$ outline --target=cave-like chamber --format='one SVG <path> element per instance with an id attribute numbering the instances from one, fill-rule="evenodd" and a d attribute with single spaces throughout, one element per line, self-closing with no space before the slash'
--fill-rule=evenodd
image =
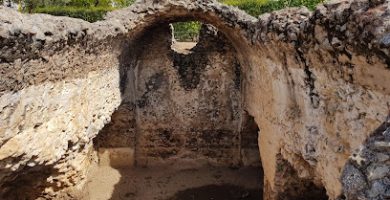
<path id="1" fill-rule="evenodd" d="M 199 26 L 199 35 L 189 40 L 182 39 L 182 34 L 173 28 L 184 25 L 182 21 L 180 24 L 160 23 L 147 28 L 131 42 L 128 49 L 123 54 L 122 81 L 122 105 L 113 113 L 110 123 L 105 126 L 94 140 L 97 163 L 95 173 L 109 173 L 109 167 L 120 171 L 112 193 L 112 197 L 131 196 L 135 198 L 150 198 L 157 196 L 161 199 L 161 194 L 143 194 L 143 189 L 130 186 L 146 184 L 141 177 L 147 176 L 152 187 L 159 187 L 152 184 L 159 181 L 166 186 L 155 190 L 166 192 L 165 197 L 171 195 L 174 200 L 196 195 L 200 198 L 224 198 L 224 191 L 230 190 L 234 193 L 228 196 L 241 196 L 245 199 L 258 199 L 262 197 L 262 171 L 258 143 L 259 128 L 254 119 L 245 109 L 242 91 L 242 67 L 237 57 L 237 51 L 226 37 L 213 26 L 196 22 L 190 22 Z M 92 175 L 92 183 L 88 187 L 100 187 L 95 175 Z M 171 173 L 175 175 L 165 175 Z"/>

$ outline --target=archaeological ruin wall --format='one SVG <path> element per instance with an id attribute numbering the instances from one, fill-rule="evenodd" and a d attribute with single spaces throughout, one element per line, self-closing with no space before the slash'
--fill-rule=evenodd
<path id="1" fill-rule="evenodd" d="M 390 2 L 385 0 L 373 1 L 364 0 L 331 2 L 320 6 L 312 12 L 304 8 L 292 8 L 265 14 L 255 18 L 237 9 L 220 4 L 214 1 L 176 0 L 152 1 L 140 0 L 131 7 L 109 13 L 104 21 L 90 23 L 76 19 L 38 14 L 26 15 L 4 8 L 0 8 L 0 189 L 3 200 L 10 197 L 27 198 L 40 197 L 69 199 L 70 192 L 82 189 L 95 150 L 93 142 L 104 136 L 105 128 L 117 121 L 134 121 L 133 116 L 141 117 L 134 123 L 145 130 L 141 136 L 151 141 L 162 130 L 182 130 L 180 124 L 173 127 L 173 118 L 181 113 L 175 112 L 152 112 L 152 110 L 175 108 L 170 105 L 181 98 L 176 108 L 183 108 L 190 99 L 201 96 L 189 93 L 186 86 L 195 91 L 208 91 L 202 83 L 230 86 L 234 86 L 235 70 L 231 63 L 236 60 L 240 67 L 240 90 L 212 89 L 214 93 L 227 92 L 220 96 L 219 107 L 224 116 L 235 111 L 245 111 L 252 116 L 261 131 L 258 142 L 261 161 L 265 176 L 264 199 L 285 199 L 306 193 L 316 187 L 321 194 L 325 192 L 329 199 L 346 198 L 384 199 L 389 197 L 389 168 L 390 150 L 388 109 L 390 90 L 390 54 Z M 227 67 L 222 63 L 205 67 L 196 88 L 192 89 L 197 73 L 180 74 L 180 64 L 175 65 L 175 54 L 168 45 L 171 38 L 157 39 L 165 34 L 167 30 L 147 32 L 157 25 L 186 20 L 197 20 L 214 26 L 224 35 L 231 46 L 222 55 L 207 48 L 209 55 L 202 57 L 226 56 Z M 149 146 L 130 137 L 120 141 L 128 145 L 142 144 L 138 156 L 150 161 L 149 151 L 161 151 L 160 146 Z M 156 35 L 156 42 L 149 36 L 152 48 L 134 49 L 134 40 L 151 33 L 162 33 Z M 237 130 L 235 124 L 219 123 L 229 130 Z M 225 76 L 213 77 L 213 70 L 226 72 Z M 224 108 L 239 102 L 241 109 Z M 159 139 L 176 133 L 163 131 Z M 193 122 L 202 123 L 201 116 L 196 114 Z M 154 84 L 168 80 L 177 80 L 166 84 Z M 197 102 L 206 102 L 213 98 L 204 98 Z M 137 72 L 132 71 L 130 66 L 138 66 Z M 157 113 L 164 113 L 168 116 L 153 116 Z M 171 120 L 162 124 L 163 117 Z M 128 115 L 138 109 L 136 116 Z M 200 129 L 207 136 L 207 128 Z M 149 57 L 142 51 L 151 51 Z M 229 140 L 229 147 L 236 140 Z M 219 122 L 223 122 L 223 118 L 215 118 Z M 181 123 L 190 123 L 192 118 Z M 202 155 L 198 150 L 193 155 Z M 129 135 L 136 133 L 129 129 Z M 157 121 L 157 126 L 149 127 Z M 234 156 L 228 152 L 225 156 Z M 170 154 L 176 151 L 169 149 Z M 222 135 L 229 138 L 229 134 Z"/>
<path id="2" fill-rule="evenodd" d="M 241 67 L 236 55 L 236 51 L 225 37 L 212 26 L 203 26 L 200 33 L 200 41 L 188 52 L 178 49 L 174 49 L 175 44 L 180 44 L 173 39 L 172 30 L 169 24 L 160 24 L 144 31 L 142 35 L 133 41 L 129 51 L 135 56 L 130 59 L 131 65 L 127 66 L 126 81 L 124 85 L 121 106 L 113 114 L 111 122 L 100 132 L 94 142 L 95 147 L 100 153 L 100 159 L 109 159 L 114 165 L 123 166 L 149 166 L 165 163 L 189 162 L 193 165 L 209 164 L 223 166 L 260 166 L 259 152 L 257 144 L 258 128 L 255 122 L 242 107 L 241 84 Z M 114 157 L 118 157 L 116 162 Z"/>

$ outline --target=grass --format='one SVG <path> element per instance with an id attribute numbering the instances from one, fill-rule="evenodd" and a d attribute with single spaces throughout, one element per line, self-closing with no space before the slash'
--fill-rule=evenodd
<path id="1" fill-rule="evenodd" d="M 32 11 L 35 13 L 44 13 L 53 15 L 58 16 L 68 16 L 70 17 L 83 19 L 87 21 L 92 22 L 98 21 L 103 19 L 105 14 L 110 11 L 114 10 L 114 8 L 110 7 L 92 7 L 88 8 L 82 7 L 76 7 L 58 6 L 54 6 L 52 7 L 47 7 L 37 8 Z"/>
<path id="2" fill-rule="evenodd" d="M 245 11 L 249 14 L 256 17 L 264 13 L 282 9 L 288 7 L 294 7 L 305 6 L 310 9 L 314 10 L 316 6 L 320 3 L 324 2 L 324 0 L 220 0 L 220 2 L 228 5 L 235 6 Z M 103 19 L 105 14 L 109 11 L 111 11 L 118 8 L 110 7 L 89 7 L 77 6 L 79 7 L 71 6 L 50 6 L 46 7 L 42 7 L 36 8 L 31 12 L 38 13 L 45 13 L 58 16 L 67 16 L 76 18 L 80 18 L 90 22 L 98 21 Z M 173 24 L 175 32 L 174 31 L 175 38 L 179 41 L 196 41 L 199 36 L 199 32 L 201 25 L 199 22 L 192 22 L 181 22 Z M 134 0 L 122 0 L 127 2 L 126 6 L 134 2 Z"/>
<path id="3" fill-rule="evenodd" d="M 264 13 L 273 11 L 278 10 L 289 7 L 297 7 L 304 6 L 311 10 L 314 10 L 316 6 L 320 3 L 324 2 L 324 0 L 220 0 L 220 2 L 221 2 L 228 5 L 235 6 L 245 11 L 249 14 L 256 17 Z"/>
<path id="4" fill-rule="evenodd" d="M 243 0 L 245 1 L 239 0 L 220 0 L 220 2 L 225 4 L 237 7 L 245 11 L 249 14 L 253 16 L 256 16 L 262 13 L 264 12 L 262 11 L 264 6 L 265 5 L 270 1 L 266 0 Z"/>

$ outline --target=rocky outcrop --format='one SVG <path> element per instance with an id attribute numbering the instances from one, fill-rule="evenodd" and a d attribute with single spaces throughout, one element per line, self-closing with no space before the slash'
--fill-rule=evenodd
<path id="1" fill-rule="evenodd" d="M 390 198 L 390 169 L 389 165 L 390 159 L 390 112 L 389 115 L 384 123 L 374 131 L 361 147 L 352 154 L 343 171 L 342 178 L 342 182 L 345 195 L 350 198 L 361 199 L 386 199 Z"/>
<path id="2" fill-rule="evenodd" d="M 240 96 L 243 110 L 247 110 L 261 130 L 258 140 L 262 163 L 265 173 L 265 199 L 283 199 L 292 189 L 289 181 L 294 180 L 303 192 L 308 188 L 325 188 L 330 199 L 345 197 L 352 199 L 360 197 L 376 199 L 388 197 L 388 150 L 387 123 L 373 132 L 386 118 L 390 93 L 390 51 L 390 13 L 390 1 L 337 1 L 318 6 L 313 13 L 304 8 L 293 8 L 262 15 L 256 19 L 235 8 L 229 7 L 210 0 L 174 0 L 152 1 L 138 1 L 128 8 L 109 13 L 104 21 L 90 23 L 80 20 L 39 14 L 25 15 L 6 8 L 0 8 L 0 171 L 0 187 L 3 198 L 43 197 L 52 198 L 59 197 L 65 189 L 80 190 L 90 161 L 88 156 L 93 150 L 92 140 L 110 120 L 112 114 L 132 94 L 127 85 L 138 76 L 131 76 L 131 71 L 142 56 L 146 56 L 148 52 L 142 51 L 145 46 L 134 44 L 154 26 L 185 20 L 198 20 L 215 26 L 230 42 L 241 68 Z M 197 85 L 196 79 L 188 78 L 190 82 L 177 83 L 183 90 L 192 88 Z M 27 187 L 15 187 L 21 183 Z M 156 109 L 156 115 L 163 112 Z M 354 154 L 357 148 L 361 153 Z"/>

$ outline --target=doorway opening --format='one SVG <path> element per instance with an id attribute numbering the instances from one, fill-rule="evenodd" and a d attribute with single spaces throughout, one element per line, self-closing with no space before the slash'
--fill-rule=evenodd
<path id="1" fill-rule="evenodd" d="M 202 28 L 202 23 L 198 21 L 189 21 L 187 22 L 179 22 L 173 23 L 171 24 L 172 32 L 172 49 L 179 53 L 188 54 L 190 53 L 192 48 L 194 48 L 199 41 L 200 36 L 200 32 Z"/>

